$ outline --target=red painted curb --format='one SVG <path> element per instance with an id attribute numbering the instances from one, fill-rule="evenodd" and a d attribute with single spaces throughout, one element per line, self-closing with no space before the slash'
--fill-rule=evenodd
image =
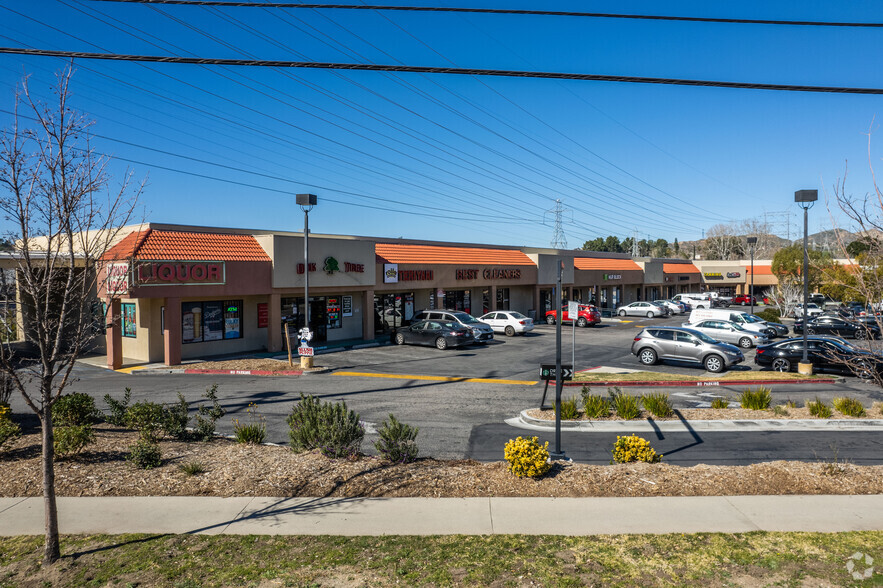
<path id="1" fill-rule="evenodd" d="M 785 383 L 790 384 L 796 383 L 805 384 L 828 383 L 836 383 L 835 379 L 809 379 L 805 380 L 749 380 L 741 381 L 737 380 L 717 381 L 611 381 L 589 382 L 568 382 L 562 385 L 567 386 L 678 386 L 693 386 L 698 387 L 738 385 L 781 384 Z"/>
<path id="2" fill-rule="evenodd" d="M 211 374 L 234 375 L 276 376 L 281 376 L 302 375 L 304 372 L 295 370 L 285 371 L 248 370 L 219 370 L 197 369 L 184 369 L 183 374 Z"/>

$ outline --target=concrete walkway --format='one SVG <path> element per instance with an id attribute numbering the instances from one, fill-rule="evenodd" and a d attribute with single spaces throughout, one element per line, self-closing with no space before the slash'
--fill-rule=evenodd
<path id="1" fill-rule="evenodd" d="M 838 532 L 883 529 L 883 495 L 835 496 L 809 496 L 658 497 L 636 498 L 381 498 L 149 497 L 63 497 L 58 499 L 60 529 L 63 534 L 171 533 L 377 536 L 381 535 L 516 534 L 590 535 L 607 534 L 784 531 Z M 41 498 L 0 498 L 0 536 L 43 534 L 43 507 Z"/>

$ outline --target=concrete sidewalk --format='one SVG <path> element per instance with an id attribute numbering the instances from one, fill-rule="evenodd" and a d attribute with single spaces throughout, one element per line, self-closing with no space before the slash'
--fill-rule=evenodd
<path id="1" fill-rule="evenodd" d="M 148 497 L 63 497 L 58 499 L 60 529 L 63 534 L 169 533 L 378 536 L 383 535 L 443 535 L 538 534 L 567 535 L 775 531 L 804 531 L 827 532 L 883 530 L 883 495 L 833 496 L 780 496 L 601 498 L 390 498 Z M 0 536 L 32 535 L 44 533 L 42 498 L 0 498 Z"/>

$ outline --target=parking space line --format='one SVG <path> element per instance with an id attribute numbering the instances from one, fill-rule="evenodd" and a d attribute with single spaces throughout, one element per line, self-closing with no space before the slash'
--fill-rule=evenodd
<path id="1" fill-rule="evenodd" d="M 534 385 L 538 383 L 537 381 L 530 381 L 499 379 L 470 378 L 456 377 L 433 376 L 398 374 L 387 374 L 359 372 L 338 371 L 340 372 L 333 372 L 333 375 L 343 376 L 366 377 L 397 379 L 406 379 L 457 382 L 480 383 L 515 385 Z"/>

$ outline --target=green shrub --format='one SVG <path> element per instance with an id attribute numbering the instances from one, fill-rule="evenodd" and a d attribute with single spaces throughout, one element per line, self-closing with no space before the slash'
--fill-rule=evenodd
<path id="1" fill-rule="evenodd" d="M 579 411 L 577 397 L 572 397 L 568 399 L 562 399 L 560 411 L 561 419 L 566 420 L 575 420 L 579 418 Z"/>
<path id="2" fill-rule="evenodd" d="M 755 389 L 747 388 L 740 394 L 740 405 L 742 408 L 756 410 L 764 410 L 768 409 L 771 403 L 771 388 L 762 386 L 759 386 Z"/>
<path id="3" fill-rule="evenodd" d="M 190 476 L 198 475 L 206 472 L 208 470 L 203 463 L 196 461 L 191 461 L 180 465 L 179 470 L 183 472 L 185 475 Z"/>
<path id="4" fill-rule="evenodd" d="M 378 431 L 379 439 L 373 444 L 382 458 L 395 463 L 409 463 L 415 461 L 419 451 L 415 440 L 420 429 L 397 421 L 393 414 L 389 414 L 388 420 L 384 421 Z"/>
<path id="5" fill-rule="evenodd" d="M 660 392 L 646 394 L 642 396 L 642 401 L 643 405 L 650 413 L 659 418 L 670 417 L 673 413 L 673 408 L 668 394 Z"/>
<path id="6" fill-rule="evenodd" d="M 583 407 L 587 418 L 592 419 L 609 417 L 610 412 L 610 405 L 606 397 L 591 394 L 590 390 L 587 386 L 583 386 L 581 393 L 583 403 Z"/>
<path id="7" fill-rule="evenodd" d="M 786 416 L 789 414 L 788 411 L 785 406 L 781 405 L 778 405 L 773 407 L 773 413 L 778 416 Z"/>
<path id="8" fill-rule="evenodd" d="M 519 436 L 514 440 L 509 440 L 504 449 L 504 456 L 508 464 L 508 471 L 518 477 L 526 477 L 537 478 L 548 472 L 551 467 L 549 460 L 548 442 L 542 445 L 538 442 L 536 435 L 530 439 L 526 439 Z"/>
<path id="9" fill-rule="evenodd" d="M 725 398 L 721 398 L 717 397 L 719 398 L 714 398 L 711 402 L 711 409 L 724 409 L 728 408 L 729 404 L 729 400 Z"/>
<path id="10" fill-rule="evenodd" d="M 159 446 L 156 442 L 142 437 L 134 444 L 129 447 L 130 454 L 125 458 L 138 468 L 145 469 L 149 469 L 160 466 L 162 462 L 161 450 Z"/>
<path id="11" fill-rule="evenodd" d="M 832 409 L 817 397 L 815 401 L 810 401 L 806 402 L 806 406 L 809 410 L 810 414 L 815 417 L 826 419 L 832 417 Z"/>
<path id="12" fill-rule="evenodd" d="M 289 434 L 292 449 L 296 451 L 320 449 L 324 456 L 335 458 L 354 458 L 358 456 L 364 435 L 364 429 L 357 413 L 348 409 L 344 401 L 333 403 L 324 403 L 314 397 L 301 395 L 301 399 L 293 408 L 287 420 L 290 429 Z"/>
<path id="13" fill-rule="evenodd" d="M 54 447 L 56 455 L 61 458 L 79 453 L 88 445 L 94 441 L 94 431 L 91 425 L 62 426 L 54 428 Z"/>
<path id="14" fill-rule="evenodd" d="M 641 413 L 641 398 L 622 393 L 619 388 L 615 388 L 610 394 L 611 404 L 619 417 L 627 420 L 638 418 Z"/>
<path id="15" fill-rule="evenodd" d="M 4 416 L 0 413 L 0 449 L 6 443 L 21 436 L 21 432 L 20 426 L 12 421 L 8 416 Z"/>
<path id="16" fill-rule="evenodd" d="M 117 401 L 107 393 L 104 397 L 104 401 L 108 406 L 110 413 L 105 415 L 105 420 L 111 424 L 122 427 L 126 426 L 126 412 L 128 408 L 131 397 L 131 388 L 126 386 L 123 401 Z"/>
<path id="17" fill-rule="evenodd" d="M 651 463 L 659 462 L 663 456 L 661 454 L 657 454 L 648 441 L 635 435 L 628 436 L 617 436 L 617 440 L 612 451 L 613 457 L 613 462 L 618 463 L 644 462 Z"/>
<path id="18" fill-rule="evenodd" d="M 251 444 L 259 444 L 264 441 L 266 430 L 265 421 L 264 417 L 257 412 L 255 403 L 250 403 L 246 411 L 249 419 L 248 422 L 242 422 L 237 418 L 232 418 L 234 435 L 237 442 Z"/>
<path id="19" fill-rule="evenodd" d="M 795 402 L 789 398 L 784 404 L 783 406 L 786 408 L 790 409 L 797 408 L 797 406 Z"/>
<path id="20" fill-rule="evenodd" d="M 865 410 L 861 402 L 853 398 L 845 397 L 835 397 L 832 401 L 833 406 L 836 410 L 845 415 L 855 417 L 861 417 L 865 415 Z"/>
<path id="21" fill-rule="evenodd" d="M 203 396 L 207 400 L 211 401 L 211 405 L 201 405 L 195 418 L 195 435 L 199 440 L 207 442 L 213 440 L 215 434 L 216 422 L 226 414 L 226 410 L 222 407 L 217 399 L 217 383 L 208 388 Z"/>
<path id="22" fill-rule="evenodd" d="M 141 439 L 152 442 L 156 441 L 162 433 L 164 426 L 164 415 L 162 405 L 147 401 L 142 401 L 129 406 L 126 412 L 125 422 L 127 426 L 138 431 Z"/>
<path id="23" fill-rule="evenodd" d="M 163 406 L 163 414 L 162 421 L 165 434 L 176 439 L 185 440 L 189 438 L 189 434 L 187 430 L 189 423 L 189 405 L 184 396 L 179 391 L 177 403 Z"/>
<path id="24" fill-rule="evenodd" d="M 772 307 L 768 307 L 761 310 L 757 310 L 755 314 L 766 321 L 773 322 L 781 322 L 781 316 L 779 310 Z"/>
<path id="25" fill-rule="evenodd" d="M 71 393 L 59 397 L 51 409 L 53 423 L 58 426 L 65 427 L 91 425 L 96 421 L 99 414 L 95 407 L 94 399 L 90 395 L 83 393 Z"/>

